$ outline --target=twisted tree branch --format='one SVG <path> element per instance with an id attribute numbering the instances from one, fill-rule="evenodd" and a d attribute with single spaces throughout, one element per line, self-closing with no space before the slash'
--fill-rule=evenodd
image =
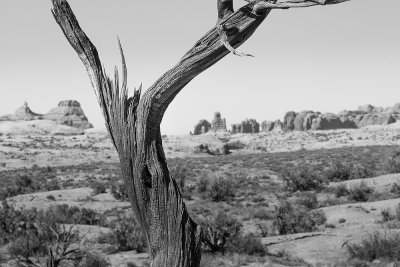
<path id="1" fill-rule="evenodd" d="M 247 0 L 251 2 L 234 12 L 231 0 L 218 0 L 218 23 L 197 42 L 183 57 L 178 63 L 163 75 L 141 96 L 141 89 L 137 90 L 132 97 L 128 97 L 126 66 L 122 49 L 120 44 L 123 72 L 121 85 L 119 81 L 119 75 L 116 68 L 114 81 L 108 77 L 102 65 L 96 48 L 83 31 L 66 0 L 53 0 L 53 15 L 68 41 L 78 54 L 86 68 L 104 114 L 107 127 L 120 159 L 122 174 L 132 205 L 135 216 L 142 226 L 149 244 L 149 252 L 152 266 L 199 266 L 201 233 L 200 228 L 193 222 L 188 213 L 175 180 L 170 175 L 162 145 L 160 126 L 165 111 L 175 97 L 191 80 L 230 53 L 242 55 L 234 50 L 245 42 L 261 24 L 272 9 L 305 6 L 333 4 L 343 2 L 348 0 Z"/>

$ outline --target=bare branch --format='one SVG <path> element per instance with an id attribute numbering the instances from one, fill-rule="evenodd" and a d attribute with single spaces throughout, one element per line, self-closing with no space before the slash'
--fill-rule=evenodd
<path id="1" fill-rule="evenodd" d="M 234 12 L 233 5 L 233 0 L 217 0 L 218 19 L 218 21 L 220 21 L 225 18 L 232 14 Z"/>
<path id="2" fill-rule="evenodd" d="M 255 3 L 254 10 L 253 8 L 254 11 L 259 12 L 263 10 L 264 9 L 285 9 L 294 8 L 307 7 L 316 6 L 337 4 L 349 1 L 351 0 L 279 0 L 275 1 L 265 0 L 244 0 L 250 3 Z"/>
<path id="3" fill-rule="evenodd" d="M 225 47 L 233 54 L 239 56 L 247 56 L 254 57 L 253 55 L 239 52 L 229 44 L 228 37 L 223 25 L 218 25 L 217 27 L 217 31 L 221 37 L 221 40 Z"/>

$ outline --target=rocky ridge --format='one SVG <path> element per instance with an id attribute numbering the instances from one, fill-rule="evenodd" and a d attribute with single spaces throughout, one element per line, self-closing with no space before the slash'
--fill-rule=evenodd
<path id="1" fill-rule="evenodd" d="M 60 101 L 57 107 L 52 109 L 46 114 L 39 114 L 32 111 L 25 101 L 24 105 L 17 109 L 14 114 L 5 115 L 0 117 L 0 121 L 7 122 L 27 121 L 40 120 L 48 120 L 53 121 L 60 125 L 68 126 L 76 128 L 83 130 L 86 129 L 93 128 L 92 124 L 88 120 L 84 113 L 79 102 L 75 100 L 67 100 L 63 101 Z"/>

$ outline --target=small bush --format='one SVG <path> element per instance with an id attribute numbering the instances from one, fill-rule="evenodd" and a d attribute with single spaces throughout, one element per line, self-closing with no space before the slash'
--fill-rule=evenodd
<path id="1" fill-rule="evenodd" d="M 370 196 L 374 191 L 373 188 L 369 187 L 364 183 L 360 183 L 360 184 L 355 186 L 349 190 L 349 192 L 348 199 L 351 201 L 362 202 L 367 202 Z"/>
<path id="2" fill-rule="evenodd" d="M 227 251 L 229 252 L 241 254 L 250 255 L 265 256 L 266 252 L 267 252 L 260 240 L 260 239 L 255 237 L 254 234 L 250 233 L 245 235 L 240 235 L 240 234 L 235 238 L 233 238 L 227 247 Z"/>
<path id="3" fill-rule="evenodd" d="M 190 176 L 189 170 L 181 165 L 176 165 L 170 169 L 170 173 L 173 178 L 174 178 L 180 189 L 180 192 L 183 193 L 186 191 L 186 181 L 188 176 Z"/>
<path id="4" fill-rule="evenodd" d="M 123 183 L 119 182 L 112 185 L 111 184 L 110 191 L 112 195 L 113 195 L 115 199 L 122 201 L 128 201 L 129 199 L 129 198 L 126 186 Z"/>
<path id="5" fill-rule="evenodd" d="M 331 162 L 331 164 L 329 168 L 326 173 L 326 176 L 329 181 L 345 181 L 350 180 L 351 176 L 352 169 L 351 168 L 348 164 L 344 164 L 340 161 L 333 161 L 335 162 Z"/>
<path id="6" fill-rule="evenodd" d="M 87 253 L 82 261 L 79 266 L 84 267 L 108 267 L 112 265 L 104 258 L 104 257 L 99 254 Z"/>
<path id="7" fill-rule="evenodd" d="M 286 170 L 283 174 L 283 178 L 286 183 L 287 189 L 293 192 L 300 191 L 320 190 L 323 186 L 323 179 L 319 175 L 314 172 L 308 167 L 303 166 L 298 168 Z"/>
<path id="8" fill-rule="evenodd" d="M 334 188 L 334 193 L 336 198 L 340 198 L 340 197 L 349 195 L 350 193 L 345 184 L 340 184 L 335 187 Z"/>
<path id="9" fill-rule="evenodd" d="M 114 242 L 118 245 L 120 251 L 126 251 L 135 250 L 138 252 L 142 252 L 146 251 L 147 247 L 147 242 L 142 230 L 140 226 L 136 224 L 135 220 L 131 217 L 119 216 L 118 220 L 111 225 L 111 227 L 113 230 L 113 238 Z"/>
<path id="10" fill-rule="evenodd" d="M 391 213 L 389 209 L 385 209 L 381 211 L 381 214 L 382 218 L 381 222 L 386 222 L 390 221 L 394 219 L 394 217 Z"/>
<path id="11" fill-rule="evenodd" d="M 252 218 L 262 220 L 267 220 L 271 219 L 272 215 L 270 211 L 264 208 L 259 208 L 255 209 L 252 215 Z"/>
<path id="12" fill-rule="evenodd" d="M 47 195 L 46 198 L 47 199 L 51 201 L 55 201 L 56 200 L 54 196 L 52 195 Z"/>
<path id="13" fill-rule="evenodd" d="M 318 208 L 318 202 L 317 197 L 315 192 L 302 192 L 299 197 L 297 201 L 297 204 L 301 205 L 307 208 L 308 209 L 314 209 Z"/>
<path id="14" fill-rule="evenodd" d="M 201 175 L 196 184 L 197 186 L 197 190 L 199 193 L 203 193 L 207 191 L 209 186 L 209 180 L 207 176 L 203 175 Z"/>
<path id="15" fill-rule="evenodd" d="M 273 220 L 273 224 L 275 228 L 280 235 L 299 233 L 306 232 L 312 232 L 318 230 L 317 226 L 324 224 L 326 220 L 325 214 L 321 211 L 306 211 L 298 207 L 294 207 L 287 201 L 281 201 L 279 205 L 275 207 L 275 211 Z"/>
<path id="16" fill-rule="evenodd" d="M 257 222 L 256 225 L 260 232 L 262 237 L 266 237 L 269 236 L 270 232 L 270 225 L 268 223 L 261 221 L 262 222 Z"/>
<path id="17" fill-rule="evenodd" d="M 93 189 L 92 195 L 97 195 L 101 194 L 106 193 L 106 190 L 107 188 L 105 184 L 100 182 L 95 182 L 91 184 L 91 188 Z"/>
<path id="18" fill-rule="evenodd" d="M 389 192 L 396 195 L 400 195 L 400 186 L 396 183 L 392 184 L 392 185 L 389 191 Z"/>
<path id="19" fill-rule="evenodd" d="M 216 215 L 212 215 L 205 218 L 199 220 L 201 226 L 203 230 L 203 242 L 206 247 L 209 251 L 213 253 L 218 252 L 225 252 L 228 246 L 233 240 L 237 238 L 242 228 L 242 224 L 233 216 L 229 215 L 222 211 L 219 211 Z"/>
<path id="20" fill-rule="evenodd" d="M 235 185 L 230 181 L 227 179 L 223 177 L 216 177 L 212 182 L 210 186 L 209 192 L 209 196 L 212 200 L 217 202 L 220 201 L 224 201 L 232 199 L 235 195 L 235 193 L 234 189 Z"/>
<path id="21" fill-rule="evenodd" d="M 390 156 L 386 158 L 383 162 L 383 168 L 386 174 L 387 173 L 400 173 L 400 151 L 397 151 Z"/>
<path id="22" fill-rule="evenodd" d="M 378 259 L 387 259 L 393 261 L 400 261 L 400 234 L 381 234 L 378 232 L 374 232 L 376 233 L 371 234 L 366 238 L 362 240 L 359 244 L 347 244 L 347 248 L 351 258 L 371 262 Z"/>
<path id="23" fill-rule="evenodd" d="M 103 215 L 93 210 L 85 208 L 73 207 L 72 207 L 65 204 L 61 205 L 56 205 L 50 206 L 47 210 L 38 212 L 43 215 L 41 216 L 55 218 L 56 222 L 62 224 L 74 224 L 97 225 L 104 225 L 105 219 Z"/>
<path id="24" fill-rule="evenodd" d="M 338 182 L 339 181 L 345 181 L 355 179 L 367 178 L 375 176 L 374 175 L 374 173 L 370 167 L 367 167 L 360 164 L 356 164 L 352 162 L 348 163 L 343 163 L 342 161 L 336 160 L 338 161 L 333 161 L 328 169 L 325 174 L 327 179 L 330 181 Z"/>

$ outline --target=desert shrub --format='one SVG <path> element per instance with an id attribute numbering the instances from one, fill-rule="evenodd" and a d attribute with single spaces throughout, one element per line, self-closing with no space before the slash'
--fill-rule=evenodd
<path id="1" fill-rule="evenodd" d="M 112 184 L 110 188 L 110 191 L 114 198 L 121 201 L 125 201 L 129 200 L 129 198 L 126 186 L 121 182 L 117 182 L 119 183 Z"/>
<path id="2" fill-rule="evenodd" d="M 57 180 L 55 179 L 50 180 L 49 182 L 45 183 L 44 188 L 45 191 L 49 191 L 60 190 L 61 188 Z"/>
<path id="3" fill-rule="evenodd" d="M 390 187 L 389 193 L 397 195 L 400 195 L 400 187 L 397 183 L 393 183 L 395 184 L 392 184 L 391 189 Z"/>
<path id="4" fill-rule="evenodd" d="M 350 258 L 362 260 L 366 261 L 371 262 L 378 259 L 387 259 L 393 261 L 400 261 L 400 234 L 391 234 L 375 232 L 367 237 L 357 244 L 347 244 L 347 248 L 350 256 Z"/>
<path id="5" fill-rule="evenodd" d="M 26 175 L 20 175 L 15 181 L 16 186 L 22 188 L 26 188 L 31 187 L 33 186 L 33 182 L 31 178 Z"/>
<path id="6" fill-rule="evenodd" d="M 254 219 L 265 220 L 269 220 L 271 217 L 272 216 L 270 211 L 264 208 L 258 208 L 253 211 L 252 216 Z"/>
<path id="7" fill-rule="evenodd" d="M 301 192 L 299 197 L 297 200 L 297 204 L 301 205 L 307 208 L 308 209 L 314 209 L 318 208 L 318 202 L 317 197 L 315 192 Z"/>
<path id="8" fill-rule="evenodd" d="M 185 192 L 186 182 L 187 177 L 190 176 L 189 170 L 185 167 L 179 164 L 174 166 L 170 169 L 170 173 L 177 183 L 182 193 Z"/>
<path id="9" fill-rule="evenodd" d="M 336 198 L 340 198 L 340 197 L 349 195 L 350 193 L 345 184 L 340 184 L 335 187 L 334 188 L 334 193 Z"/>
<path id="10" fill-rule="evenodd" d="M 374 191 L 373 188 L 369 187 L 364 183 L 361 183 L 357 185 L 351 188 L 350 187 L 348 198 L 350 201 L 363 202 L 368 201 L 369 198 Z"/>
<path id="11" fill-rule="evenodd" d="M 134 218 L 124 216 L 120 216 L 114 223 L 112 223 L 111 227 L 113 231 L 113 242 L 118 245 L 120 251 L 126 251 L 135 250 L 138 252 L 142 252 L 146 251 L 147 246 L 147 242 L 144 234 L 140 226 L 135 222 Z"/>
<path id="12" fill-rule="evenodd" d="M 342 204 L 347 201 L 340 200 L 342 199 L 328 197 L 327 199 L 323 200 L 319 203 L 319 207 L 325 207 L 334 206 Z"/>
<path id="13" fill-rule="evenodd" d="M 199 193 L 203 193 L 206 192 L 209 186 L 209 180 L 207 176 L 203 175 L 201 175 L 197 181 L 196 185 L 197 189 L 197 190 Z"/>
<path id="14" fill-rule="evenodd" d="M 34 229 L 34 220 L 36 216 L 36 212 L 32 211 L 28 211 L 18 210 L 11 206 L 4 200 L 0 208 L 0 244 L 8 243 L 20 236 L 29 229 Z"/>
<path id="15" fill-rule="evenodd" d="M 12 257 L 17 259 L 24 266 L 30 266 L 31 258 L 44 257 L 48 263 L 52 262 L 52 266 L 57 266 L 63 261 L 80 260 L 82 255 L 81 251 L 77 247 L 71 248 L 75 243 L 79 242 L 79 231 L 73 226 L 59 225 L 53 213 L 51 217 L 43 212 L 38 212 L 34 209 L 28 210 L 16 210 L 3 202 L 3 207 L 0 211 L 1 215 L 8 215 L 7 219 L 0 216 L 0 232 L 3 242 L 6 238 L 9 243 L 8 252 Z"/>
<path id="16" fill-rule="evenodd" d="M 54 217 L 57 223 L 68 224 L 75 224 L 96 225 L 103 225 L 105 220 L 103 215 L 93 210 L 85 208 L 80 208 L 75 206 L 71 207 L 65 204 L 61 205 L 56 205 L 50 206 L 47 210 L 38 212 L 46 217 Z"/>
<path id="17" fill-rule="evenodd" d="M 81 267 L 108 267 L 112 265 L 101 255 L 100 254 L 86 253 L 82 261 L 79 265 Z"/>
<path id="18" fill-rule="evenodd" d="M 97 181 L 91 184 L 91 188 L 93 189 L 92 195 L 96 195 L 106 193 L 106 190 L 107 188 L 105 184 Z"/>
<path id="19" fill-rule="evenodd" d="M 248 255 L 252 255 L 265 256 L 266 252 L 267 252 L 263 245 L 262 244 L 259 238 L 255 237 L 254 234 L 250 233 L 244 235 L 240 234 L 235 238 L 232 239 L 229 243 L 227 247 L 227 252 L 229 252 Z"/>
<path id="20" fill-rule="evenodd" d="M 51 201 L 55 201 L 56 200 L 54 196 L 52 195 L 47 195 L 46 198 L 47 199 Z"/>
<path id="21" fill-rule="evenodd" d="M 262 237 L 265 237 L 269 236 L 270 232 L 270 225 L 264 221 L 261 221 L 256 223 L 256 226 L 259 230 Z"/>
<path id="22" fill-rule="evenodd" d="M 351 175 L 351 170 L 350 166 L 339 161 L 336 161 L 332 162 L 329 168 L 326 173 L 326 178 L 330 181 L 346 181 L 350 179 Z"/>
<path id="23" fill-rule="evenodd" d="M 385 209 L 381 211 L 381 214 L 382 218 L 381 222 L 387 222 L 393 220 L 394 220 L 394 216 L 392 215 L 390 210 L 389 209 Z"/>
<path id="24" fill-rule="evenodd" d="M 374 177 L 375 176 L 375 172 L 373 170 L 369 165 L 353 164 L 352 166 L 351 179 L 358 179 Z"/>
<path id="25" fill-rule="evenodd" d="M 219 176 L 214 179 L 211 183 L 210 188 L 208 193 L 210 198 L 214 201 L 218 202 L 219 201 L 224 201 L 232 199 L 235 195 L 235 187 L 234 183 L 233 183 L 224 177 Z"/>
<path id="26" fill-rule="evenodd" d="M 330 181 L 345 181 L 355 179 L 374 177 L 374 171 L 368 166 L 366 166 L 352 162 L 348 163 L 343 163 L 343 161 L 336 160 L 331 163 L 328 169 L 325 174 L 327 179 Z"/>
<path id="27" fill-rule="evenodd" d="M 293 192 L 299 191 L 320 190 L 323 186 L 323 180 L 317 173 L 312 171 L 310 167 L 303 166 L 296 168 L 287 170 L 283 172 L 283 179 L 286 183 L 287 189 Z"/>
<path id="28" fill-rule="evenodd" d="M 394 152 L 391 156 L 388 156 L 383 162 L 383 168 L 385 173 L 400 173 L 400 151 L 396 151 L 398 152 Z"/>
<path id="29" fill-rule="evenodd" d="M 399 203 L 395 209 L 394 213 L 389 209 L 385 209 L 381 211 L 382 220 L 380 221 L 383 223 L 391 221 L 395 221 L 393 220 L 400 222 L 400 205 Z"/>
<path id="30" fill-rule="evenodd" d="M 40 238 L 32 232 L 26 232 L 24 236 L 16 237 L 9 245 L 7 250 L 11 257 L 20 258 L 22 261 L 27 260 L 31 257 L 39 255 L 44 256 L 46 252 L 47 247 L 46 247 L 45 243 L 41 242 Z"/>
<path id="31" fill-rule="evenodd" d="M 19 190 L 17 186 L 11 186 L 9 185 L 2 188 L 0 188 L 0 200 L 4 200 L 10 197 L 15 196 L 19 194 Z"/>
<path id="32" fill-rule="evenodd" d="M 217 252 L 225 252 L 228 246 L 232 241 L 238 237 L 242 228 L 242 224 L 234 217 L 221 211 L 216 214 L 208 216 L 199 220 L 200 225 L 202 226 L 203 234 L 203 242 L 206 248 L 212 253 Z"/>
<path id="33" fill-rule="evenodd" d="M 326 217 L 322 211 L 307 211 L 298 207 L 295 207 L 287 201 L 282 201 L 275 208 L 274 216 L 272 220 L 274 227 L 280 235 L 289 234 L 299 233 L 306 232 L 312 232 L 318 230 L 317 226 L 321 225 L 326 222 Z"/>

